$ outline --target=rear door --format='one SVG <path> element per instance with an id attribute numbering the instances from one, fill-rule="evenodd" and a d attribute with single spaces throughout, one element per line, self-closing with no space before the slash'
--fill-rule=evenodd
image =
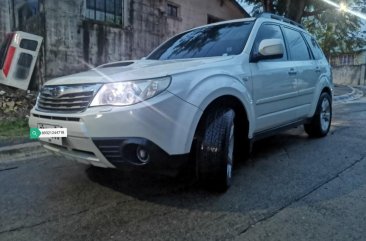
<path id="1" fill-rule="evenodd" d="M 19 31 L 13 33 L 9 33 L 6 37 L 0 48 L 0 84 L 3 84 L 25 90 L 29 89 L 28 88 L 29 84 L 36 62 L 37 58 L 43 38 L 39 36 Z"/>
<path id="2" fill-rule="evenodd" d="M 319 81 L 323 76 L 329 76 L 331 71 L 330 66 L 323 52 L 318 44 L 315 39 L 315 38 L 309 35 L 304 33 L 305 38 L 307 42 L 310 47 L 312 53 L 315 60 L 316 66 L 314 70 L 316 74 Z"/>
<path id="3" fill-rule="evenodd" d="M 292 63 L 297 70 L 296 76 L 296 83 L 298 90 L 298 97 L 297 101 L 298 105 L 297 112 L 297 116 L 300 118 L 307 116 L 310 110 L 311 105 L 315 91 L 316 84 L 318 83 L 319 77 L 319 73 L 317 70 L 317 64 L 312 55 L 305 40 L 300 31 L 289 27 L 283 27 L 284 31 L 285 37 L 287 41 Z"/>

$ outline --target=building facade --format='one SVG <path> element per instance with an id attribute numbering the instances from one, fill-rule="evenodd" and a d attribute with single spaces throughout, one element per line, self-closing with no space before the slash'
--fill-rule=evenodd
<path id="1" fill-rule="evenodd" d="M 0 7 L 0 43 L 3 39 L 6 32 L 18 30 L 35 34 L 43 37 L 43 43 L 38 57 L 38 61 L 35 71 L 39 85 L 48 79 L 77 72 L 108 62 L 131 59 L 137 59 L 143 57 L 169 37 L 184 30 L 197 26 L 217 21 L 241 18 L 250 16 L 233 0 L 138 0 L 64 0 L 60 1 L 42 0 L 2 0 Z"/>

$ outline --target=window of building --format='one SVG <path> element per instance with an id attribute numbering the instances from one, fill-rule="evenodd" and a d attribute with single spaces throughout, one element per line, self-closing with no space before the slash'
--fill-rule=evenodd
<path id="1" fill-rule="evenodd" d="M 167 13 L 168 17 L 178 18 L 179 16 L 179 6 L 176 5 L 172 3 L 167 3 Z"/>
<path id="2" fill-rule="evenodd" d="M 17 13 L 17 18 L 16 25 L 17 27 L 24 26 L 24 25 L 29 18 L 39 13 L 39 0 L 15 0 L 14 3 L 15 12 Z"/>
<path id="3" fill-rule="evenodd" d="M 291 54 L 292 60 L 299 61 L 303 61 L 312 59 L 311 58 L 308 49 L 308 48 L 301 34 L 297 31 L 292 29 L 286 28 L 284 28 L 285 35 L 287 40 L 288 46 Z"/>
<path id="4" fill-rule="evenodd" d="M 38 13 L 39 11 L 39 0 L 15 0 L 14 3 L 15 10 L 16 9 L 25 8 L 29 11 L 31 15 L 34 15 Z"/>
<path id="5" fill-rule="evenodd" d="M 86 18 L 94 20 L 112 23 L 122 25 L 123 23 L 124 1 L 125 0 L 86 0 L 86 12 L 85 14 Z"/>

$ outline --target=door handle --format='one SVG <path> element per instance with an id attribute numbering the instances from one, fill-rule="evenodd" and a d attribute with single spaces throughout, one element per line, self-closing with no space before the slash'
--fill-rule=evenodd
<path id="1" fill-rule="evenodd" d="M 316 73 L 320 73 L 321 71 L 322 70 L 318 67 L 316 67 L 315 71 Z"/>
<path id="2" fill-rule="evenodd" d="M 297 73 L 297 71 L 295 69 L 291 68 L 288 73 L 290 75 L 296 75 Z"/>

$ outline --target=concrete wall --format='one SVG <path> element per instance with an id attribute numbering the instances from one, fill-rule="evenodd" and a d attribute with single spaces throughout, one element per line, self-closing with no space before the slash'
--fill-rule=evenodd
<path id="1" fill-rule="evenodd" d="M 366 50 L 364 51 L 363 51 L 358 54 L 357 55 L 357 60 L 356 60 L 358 64 L 366 64 Z"/>
<path id="2" fill-rule="evenodd" d="M 175 0 L 170 0 L 168 1 L 174 3 L 180 7 L 180 15 L 178 19 L 174 18 L 168 17 L 168 35 L 171 36 L 188 29 L 202 25 L 207 24 L 207 19 L 208 15 L 221 19 L 225 20 L 236 19 L 246 17 L 250 17 L 237 8 L 232 1 L 228 0 L 187 0 L 183 1 Z"/>
<path id="3" fill-rule="evenodd" d="M 45 7 L 46 33 L 45 52 L 47 61 L 46 70 L 46 79 L 77 72 L 84 69 L 110 61 L 124 59 L 126 50 L 126 46 L 123 31 L 124 30 L 111 27 L 107 24 L 98 24 L 90 20 L 86 20 L 83 15 L 84 5 L 84 0 L 66 0 L 62 1 L 46 1 Z"/>
<path id="4" fill-rule="evenodd" d="M 165 6 L 166 2 L 165 0 L 133 0 L 132 6 L 130 10 L 131 20 L 130 24 L 132 28 L 131 49 L 131 55 L 130 53 L 132 59 L 137 59 L 141 58 L 145 56 L 149 53 L 156 47 L 166 38 L 167 34 L 167 19 L 162 10 L 161 12 L 162 6 Z"/>
<path id="5" fill-rule="evenodd" d="M 0 7 L 0 41 L 1 43 L 4 39 L 6 33 L 10 32 L 11 26 L 10 7 L 9 1 L 5 0 L 1 0 Z"/>
<path id="6" fill-rule="evenodd" d="M 345 85 L 366 85 L 365 72 L 365 65 L 353 65 L 351 66 L 339 66 L 333 67 L 333 80 L 334 84 Z"/>
<path id="7" fill-rule="evenodd" d="M 46 78 L 54 77 L 76 72 L 94 66 L 109 62 L 143 57 L 158 44 L 162 37 L 162 32 L 160 26 L 166 24 L 160 20 L 158 13 L 153 9 L 156 1 L 140 0 L 135 0 L 126 5 L 130 19 L 122 26 L 100 22 L 84 18 L 83 14 L 84 4 L 84 0 L 68 0 L 70 1 L 49 2 L 46 6 L 46 20 L 47 42 L 46 46 L 47 62 Z"/>
<path id="8" fill-rule="evenodd" d="M 84 19 L 83 13 L 85 0 L 66 0 L 64 1 L 46 1 L 45 10 L 47 41 L 45 50 L 47 63 L 46 70 L 46 79 L 80 71 L 89 67 L 113 61 L 142 58 L 166 39 L 178 32 L 207 23 L 207 13 L 222 19 L 243 18 L 244 14 L 229 0 L 225 0 L 221 6 L 221 0 L 205 0 L 171 1 L 180 6 L 180 20 L 168 18 L 164 10 L 168 0 L 125 0 L 125 13 L 129 15 L 123 26 L 117 26 L 92 20 Z"/>

